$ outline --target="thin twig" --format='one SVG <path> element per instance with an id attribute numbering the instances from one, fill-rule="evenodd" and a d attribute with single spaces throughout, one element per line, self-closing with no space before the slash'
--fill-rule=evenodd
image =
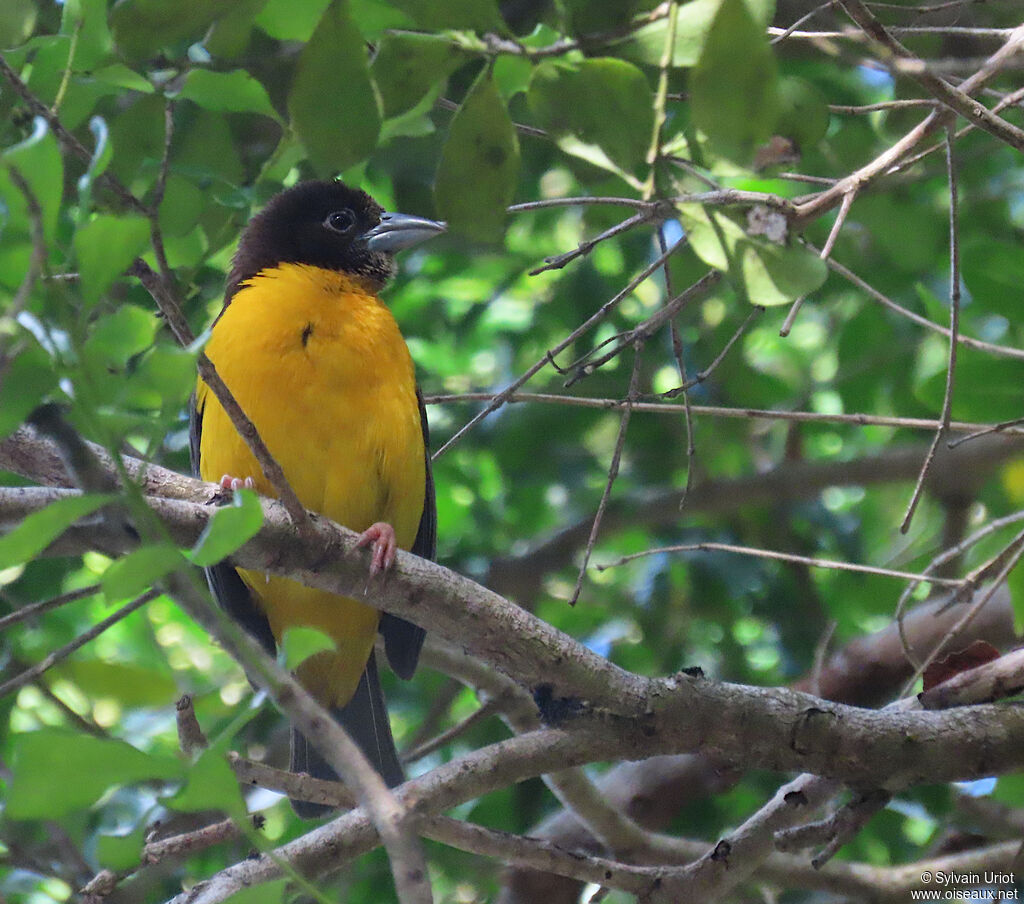
<path id="1" fill-rule="evenodd" d="M 578 600 L 608 502 L 619 471 L 620 463 L 633 406 L 638 394 L 639 378 L 643 344 L 639 341 L 634 348 L 634 362 L 625 406 L 622 413 L 616 442 L 608 472 L 605 486 L 592 526 L 588 539 L 574 589 L 569 599 L 569 605 L 574 606 Z"/>
<path id="2" fill-rule="evenodd" d="M 75 601 L 92 596 L 101 591 L 100 585 L 96 584 L 68 592 L 47 600 L 19 607 L 14 611 L 0 618 L 0 631 L 5 630 L 12 625 L 34 618 L 50 610 Z"/>
<path id="3" fill-rule="evenodd" d="M 1015 540 L 1015 550 L 999 573 L 995 577 L 990 585 L 971 605 L 968 610 L 929 654 L 917 667 L 902 689 L 900 696 L 905 697 L 910 693 L 914 685 L 931 663 L 966 629 L 1003 583 L 1024 555 L 1024 531 Z"/>
<path id="4" fill-rule="evenodd" d="M 924 462 L 900 529 L 901 533 L 907 533 L 922 493 L 926 477 L 942 438 L 948 433 L 951 415 L 959 331 L 960 299 L 960 252 L 957 209 L 958 193 L 957 175 L 954 161 L 952 127 L 946 127 L 946 156 L 949 191 L 950 292 L 950 337 L 945 389 L 939 428 L 936 432 Z"/>
<path id="5" fill-rule="evenodd" d="M 11 85 L 15 92 L 29 108 L 32 113 L 45 119 L 58 142 L 86 164 L 92 160 L 93 155 L 76 137 L 63 126 L 58 117 L 46 104 L 42 103 L 8 63 L 4 56 L 0 53 L 0 73 Z M 121 184 L 118 180 L 107 173 L 103 173 L 96 179 L 102 187 L 110 191 L 135 212 L 145 215 L 149 212 L 145 205 Z"/>
<path id="6" fill-rule="evenodd" d="M 904 580 L 922 581 L 938 586 L 947 586 L 959 589 L 963 583 L 959 580 L 878 567 L 810 557 L 759 548 L 714 542 L 700 542 L 700 543 L 676 545 L 651 549 L 621 557 L 612 562 L 596 566 L 597 570 L 601 571 L 620 566 L 634 560 L 654 555 L 688 552 L 711 551 L 725 552 L 792 563 L 812 567 L 846 571 Z"/>
<path id="7" fill-rule="evenodd" d="M 595 237 L 581 242 L 578 247 L 568 252 L 545 259 L 544 264 L 529 271 L 529 275 L 534 276 L 547 271 L 561 269 L 577 258 L 588 255 L 596 246 L 602 242 L 626 232 L 635 227 L 651 220 L 654 215 L 650 209 L 641 211 L 601 233 Z"/>
<path id="8" fill-rule="evenodd" d="M 665 323 L 671 323 L 676 314 L 692 301 L 702 296 L 720 281 L 722 277 L 721 271 L 712 270 L 691 286 L 668 301 L 650 317 L 632 329 L 611 337 L 583 355 L 563 371 L 569 375 L 564 386 L 570 387 L 616 357 L 628 348 L 633 347 L 639 342 L 647 342 Z M 612 349 L 596 359 L 592 356 L 604 346 L 613 342 L 617 343 Z"/>
<path id="9" fill-rule="evenodd" d="M 683 389 L 681 393 L 683 399 L 684 427 L 686 438 L 686 479 L 680 493 L 679 510 L 683 509 L 692 486 L 696 451 L 694 426 L 688 390 Z M 684 387 L 689 383 L 682 339 L 675 316 L 670 321 L 670 338 L 680 380 L 680 386 Z M 664 269 L 664 274 L 667 295 L 674 296 L 674 283 L 670 265 L 666 262 Z M 660 251 L 664 253 L 668 247 L 663 224 L 657 232 Z"/>
<path id="10" fill-rule="evenodd" d="M 799 18 L 792 24 L 778 34 L 774 35 L 770 43 L 773 45 L 780 43 L 789 37 L 808 21 L 820 13 L 834 7 L 837 0 L 825 0 L 827 1 L 814 8 Z"/>
<path id="11" fill-rule="evenodd" d="M 501 710 L 503 701 L 496 699 L 489 699 L 467 716 L 441 733 L 419 745 L 402 753 L 401 758 L 402 762 L 406 764 L 417 761 L 443 747 L 460 737 L 473 727 Z"/>
<path id="12" fill-rule="evenodd" d="M 828 108 L 831 113 L 856 115 L 884 111 L 888 111 L 924 107 L 933 109 L 937 106 L 938 102 L 932 99 L 915 99 L 901 99 L 862 105 L 829 104 Z"/>
<path id="13" fill-rule="evenodd" d="M 643 282 L 659 269 L 676 249 L 678 243 L 650 263 L 621 290 L 557 345 L 547 353 L 504 390 L 494 395 L 486 406 L 453 434 L 432 456 L 434 461 L 452 447 L 483 419 L 498 409 L 523 385 L 546 365 L 552 361 L 554 356 L 570 346 L 581 336 L 605 319 L 623 299 L 627 297 Z"/>
<path id="14" fill-rule="evenodd" d="M 955 87 L 923 67 L 918 71 L 913 71 L 909 74 L 946 106 L 977 126 L 1018 150 L 1024 150 L 1024 131 L 1003 119 L 972 99 L 965 89 Z M 911 60 L 917 60 L 916 56 L 899 43 L 860 0 L 839 0 L 848 14 L 867 35 L 880 44 L 896 57 Z M 1024 44 L 1024 25 L 1016 29 L 999 31 L 995 36 L 1005 39 L 1003 50 L 1012 49 L 1002 57 L 1001 66 Z M 978 29 L 969 29 L 971 37 L 981 37 Z"/>
<path id="15" fill-rule="evenodd" d="M 950 328 L 934 322 L 900 305 L 869 284 L 846 267 L 831 257 L 827 260 L 828 267 L 889 309 L 921 326 L 947 337 L 951 337 Z M 1003 357 L 1024 360 L 1024 350 L 995 344 L 957 333 L 957 343 L 970 348 Z M 815 251 L 814 246 L 808 243 L 808 247 Z"/>
<path id="16" fill-rule="evenodd" d="M 807 293 L 799 296 L 792 304 L 782 325 L 779 331 L 779 336 L 784 339 L 789 335 L 796 318 L 804 303 L 809 296 Z"/>
<path id="17" fill-rule="evenodd" d="M 659 398 L 673 398 L 704 382 L 722 362 L 736 342 L 754 320 L 764 314 L 766 307 L 759 305 L 753 305 L 750 312 L 710 364 L 687 383 L 659 394 Z"/>
<path id="18" fill-rule="evenodd" d="M 830 256 L 856 196 L 856 189 L 852 189 L 843 196 L 838 214 L 825 243 L 819 255 L 822 260 L 827 260 Z"/>
<path id="19" fill-rule="evenodd" d="M 35 680 L 55 664 L 65 659 L 80 648 L 161 594 L 160 590 L 150 590 L 138 597 L 92 627 L 70 642 L 46 655 L 41 661 L 0 685 L 0 700 Z"/>
<path id="20" fill-rule="evenodd" d="M 859 426 L 880 426 L 932 431 L 936 430 L 940 422 L 936 419 L 916 418 L 858 413 L 842 414 L 719 406 L 691 405 L 693 415 L 701 416 L 840 424 Z M 513 393 L 471 392 L 467 393 L 430 395 L 425 397 L 426 405 L 440 404 L 492 402 L 500 397 L 503 403 L 541 403 L 604 410 L 622 409 L 626 403 L 621 399 L 579 397 L 546 393 Z M 632 407 L 635 412 L 640 412 L 678 416 L 683 406 L 677 404 L 650 402 L 636 402 Z M 950 421 L 950 431 L 961 432 L 984 429 L 990 426 L 972 422 Z M 1009 436 L 1024 436 L 1024 427 L 999 431 Z"/>

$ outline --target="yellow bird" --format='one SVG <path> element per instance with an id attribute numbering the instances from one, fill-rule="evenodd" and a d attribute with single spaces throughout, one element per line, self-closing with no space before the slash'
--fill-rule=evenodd
<path id="1" fill-rule="evenodd" d="M 394 253 L 444 231 L 443 223 L 385 211 L 367 194 L 337 181 L 303 182 L 273 198 L 243 231 L 221 309 L 205 351 L 245 413 L 251 419 L 303 505 L 361 533 L 361 544 L 372 546 L 371 575 L 391 567 L 397 546 L 429 559 L 435 554 L 436 512 L 425 411 L 416 386 L 413 363 L 393 316 L 377 295 L 395 271 Z M 315 654 L 298 667 L 298 679 L 346 728 L 391 786 L 403 781 L 380 685 L 372 646 L 379 628 L 390 664 L 402 678 L 412 677 L 425 634 L 422 628 L 351 599 L 312 589 L 290 580 L 236 568 L 225 562 L 206 570 L 217 602 L 273 654 L 289 626 L 311 626 L 330 636 L 337 649 Z M 271 497 L 276 494 L 213 393 L 199 379 L 191 422 L 192 466 L 201 478 L 235 489 L 244 483 Z M 337 778 L 320 754 L 293 728 L 291 769 L 321 778 Z M 293 800 L 300 817 L 321 816 L 325 807 Z"/>

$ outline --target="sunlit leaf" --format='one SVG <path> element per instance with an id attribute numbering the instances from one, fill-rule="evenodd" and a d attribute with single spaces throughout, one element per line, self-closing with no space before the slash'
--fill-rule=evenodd
<path id="1" fill-rule="evenodd" d="M 91 514 L 111 500 L 110 496 L 98 494 L 72 496 L 54 501 L 45 508 L 28 516 L 14 529 L 0 538 L 0 568 L 5 568 L 28 561 L 44 549 L 76 522 Z"/>
<path id="2" fill-rule="evenodd" d="M 285 630 L 281 642 L 281 652 L 284 657 L 285 666 L 290 670 L 294 670 L 304 661 L 318 652 L 336 650 L 336 644 L 332 638 L 320 630 L 304 626 L 292 626 Z"/>
<path id="3" fill-rule="evenodd" d="M 139 865 L 147 831 L 147 826 L 142 822 L 130 832 L 122 835 L 102 834 L 98 835 L 96 854 L 100 864 L 107 869 L 117 871 L 130 869 Z"/>
<path id="4" fill-rule="evenodd" d="M 250 74 L 240 69 L 229 72 L 217 72 L 206 69 L 193 69 L 187 75 L 178 96 L 194 102 L 208 110 L 223 112 L 236 112 L 253 113 L 279 119 L 264 86 Z"/>
<path id="5" fill-rule="evenodd" d="M 181 764 L 175 759 L 147 754 L 122 741 L 95 737 L 56 729 L 44 729 L 17 735 L 14 742 L 13 775 L 7 790 L 5 813 L 11 819 L 58 819 L 72 812 L 89 807 L 110 787 L 148 779 L 174 779 L 182 774 Z"/>
<path id="6" fill-rule="evenodd" d="M 721 154 L 741 164 L 749 163 L 755 147 L 770 137 L 777 118 L 778 94 L 775 59 L 762 25 L 755 20 L 743 0 L 721 0 L 690 81 L 692 117 L 694 124 L 706 134 L 713 147 Z"/>
<path id="7" fill-rule="evenodd" d="M 101 578 L 101 586 L 107 599 L 111 601 L 121 600 L 132 597 L 152 588 L 155 582 L 183 563 L 183 558 L 174 546 L 167 544 L 155 544 L 142 547 L 118 559 L 110 565 Z"/>
<path id="8" fill-rule="evenodd" d="M 54 363 L 48 354 L 33 340 L 25 339 L 25 345 L 8 365 L 7 371 L 0 383 L 0 437 L 6 436 L 16 429 L 57 383 L 57 375 L 54 369 Z"/>
<path id="9" fill-rule="evenodd" d="M 202 566 L 214 565 L 233 553 L 259 532 L 263 522 L 263 512 L 258 497 L 253 491 L 244 489 L 234 493 L 229 504 L 216 510 L 188 556 L 194 564 Z"/>
<path id="10" fill-rule="evenodd" d="M 94 303 L 100 299 L 115 280 L 122 274 L 145 247 L 149 239 L 150 229 L 148 221 L 142 216 L 99 214 L 77 231 L 74 240 L 74 246 L 81 278 L 82 292 L 87 301 Z"/>
<path id="11" fill-rule="evenodd" d="M 827 266 L 816 254 L 799 245 L 780 245 L 749 235 L 732 219 L 716 212 L 709 213 L 697 205 L 681 205 L 680 217 L 694 252 L 709 265 L 724 272 L 751 303 L 769 306 L 784 304 L 819 288 L 827 277 Z"/>
<path id="12" fill-rule="evenodd" d="M 633 170 L 644 158 L 650 144 L 653 125 L 652 94 L 644 74 L 630 63 L 611 58 L 598 58 L 584 61 L 572 67 L 551 63 L 544 63 L 536 67 L 529 86 L 528 101 L 541 126 L 558 138 L 570 135 L 585 145 L 596 145 L 618 166 L 627 171 Z"/>
<path id="13" fill-rule="evenodd" d="M 223 751 L 212 748 L 202 751 L 197 759 L 187 770 L 184 786 L 173 795 L 163 798 L 163 803 L 170 808 L 182 812 L 196 812 L 208 810 L 220 810 L 238 818 L 244 818 L 246 810 L 235 774 L 226 761 Z"/>

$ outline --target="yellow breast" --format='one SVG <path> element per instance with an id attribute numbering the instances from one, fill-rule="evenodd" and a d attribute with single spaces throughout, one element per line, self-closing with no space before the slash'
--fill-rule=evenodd
<path id="1" fill-rule="evenodd" d="M 261 273 L 237 292 L 214 327 L 205 351 L 256 428 L 304 505 L 358 532 L 379 520 L 393 524 L 399 545 L 408 550 L 414 540 L 424 504 L 425 480 L 424 452 L 412 361 L 394 319 L 384 305 L 356 281 L 336 272 L 299 264 L 285 264 Z M 259 599 L 277 639 L 290 625 L 309 625 L 331 635 L 338 647 L 338 656 L 321 657 L 299 677 L 325 704 L 341 705 L 351 696 L 371 650 L 379 612 L 355 601 L 303 587 L 294 582 L 241 571 L 243 577 Z M 202 417 L 200 468 L 202 478 L 216 482 L 223 474 L 253 478 L 260 493 L 275 495 L 249 450 L 214 397 L 200 381 L 196 403 Z"/>

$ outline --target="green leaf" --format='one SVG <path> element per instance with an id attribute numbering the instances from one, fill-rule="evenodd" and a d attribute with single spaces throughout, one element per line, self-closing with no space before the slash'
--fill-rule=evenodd
<path id="1" fill-rule="evenodd" d="M 12 819 L 59 819 L 73 812 L 87 808 L 111 787 L 148 779 L 175 779 L 182 775 L 182 765 L 174 759 L 147 754 L 122 741 L 105 739 L 54 729 L 45 729 L 15 736 L 12 778 L 8 788 L 5 814 Z"/>
<path id="2" fill-rule="evenodd" d="M 1018 246 L 1010 242 L 1004 242 L 986 238 L 985 240 L 966 242 L 962 252 L 962 277 L 971 294 L 973 301 L 990 312 L 999 314 L 1018 322 L 1024 301 L 1024 259 Z"/>
<path id="3" fill-rule="evenodd" d="M 57 385 L 58 378 L 52 358 L 32 339 L 26 339 L 26 345 L 8 366 L 7 371 L 0 382 L 0 437 L 6 437 L 18 427 L 49 391 Z"/>
<path id="4" fill-rule="evenodd" d="M 70 36 L 77 33 L 77 42 L 74 58 L 74 69 L 79 72 L 87 72 L 96 69 L 98 65 L 110 57 L 113 46 L 113 41 L 107 21 L 107 0 L 66 0 L 63 6 L 61 33 Z"/>
<path id="5" fill-rule="evenodd" d="M 327 634 L 317 629 L 306 626 L 294 626 L 286 629 L 282 637 L 279 652 L 283 655 L 285 667 L 293 671 L 304 661 L 319 652 L 337 650 L 336 642 Z"/>
<path id="6" fill-rule="evenodd" d="M 152 94 L 155 90 L 151 82 L 143 76 L 121 63 L 115 63 L 92 72 L 91 77 L 96 81 L 116 87 L 148 94 Z"/>
<path id="7" fill-rule="evenodd" d="M 148 0 L 120 0 L 111 9 L 109 20 L 119 51 L 131 60 L 139 60 L 157 56 L 160 51 L 166 51 L 173 60 L 184 48 L 184 42 L 201 40 L 208 29 L 219 19 L 229 15 L 238 7 L 246 4 L 248 0 Z"/>
<path id="8" fill-rule="evenodd" d="M 126 404 L 136 408 L 162 410 L 169 409 L 180 410 L 187 404 L 187 400 L 195 385 L 195 355 L 186 349 L 168 344 L 160 344 L 147 353 L 131 374 L 124 400 Z"/>
<path id="9" fill-rule="evenodd" d="M 778 107 L 778 96 L 775 59 L 762 26 L 753 17 L 743 0 L 723 0 L 709 31 L 700 57 L 692 73 L 690 81 L 692 118 L 695 125 L 706 134 L 712 147 L 723 156 L 741 164 L 749 164 L 756 146 L 769 138 L 775 125 Z"/>
<path id="10" fill-rule="evenodd" d="M 31 560 L 75 523 L 111 501 L 112 497 L 108 495 L 89 494 L 74 496 L 56 500 L 43 509 L 28 516 L 13 530 L 0 538 L 0 569 L 8 568 Z"/>
<path id="11" fill-rule="evenodd" d="M 952 410 L 952 419 L 976 422 L 996 423 L 1021 417 L 1020 386 L 1024 385 L 1024 361 L 997 357 L 969 347 L 960 346 L 957 355 Z M 915 395 L 931 412 L 938 413 L 941 409 L 945 393 L 947 362 L 945 340 L 935 339 L 942 344 L 942 354 L 937 358 L 941 362 L 934 370 L 922 375 L 915 387 Z"/>
<path id="12" fill-rule="evenodd" d="M 416 106 L 438 82 L 442 81 L 466 59 L 457 46 L 449 37 L 443 35 L 409 33 L 411 34 L 385 34 L 370 69 L 380 94 L 384 117 L 394 117 Z"/>
<path id="13" fill-rule="evenodd" d="M 195 812 L 207 810 L 221 810 L 236 818 L 245 819 L 246 809 L 234 772 L 227 763 L 223 751 L 211 747 L 203 751 L 187 771 L 183 787 L 173 795 L 161 799 L 166 806 L 180 812 Z"/>
<path id="14" fill-rule="evenodd" d="M 331 0 L 304 0 L 300 2 L 293 0 L 268 0 L 254 19 L 254 23 L 268 35 L 282 41 L 296 41 L 304 43 L 308 41 Z"/>
<path id="15" fill-rule="evenodd" d="M 97 840 L 96 856 L 101 866 L 114 871 L 128 870 L 139 865 L 147 831 L 145 823 L 142 822 L 127 834 L 120 835 L 100 834 Z"/>
<path id="16" fill-rule="evenodd" d="M 680 217 L 694 252 L 707 264 L 727 274 L 734 285 L 751 303 L 768 306 L 785 304 L 819 288 L 827 278 L 827 266 L 817 255 L 801 246 L 782 246 L 747 235 L 739 224 L 721 213 L 710 213 L 698 205 L 680 205 Z"/>
<path id="17" fill-rule="evenodd" d="M 806 150 L 817 144 L 827 133 L 830 120 L 830 114 L 826 97 L 811 83 L 802 78 L 787 76 L 779 80 L 779 92 L 780 104 L 779 117 L 775 127 L 775 132 L 796 142 L 799 148 Z"/>
<path id="18" fill-rule="evenodd" d="M 720 7 L 722 0 L 693 0 L 679 6 L 672 60 L 673 66 L 681 68 L 692 67 L 698 62 L 714 18 Z M 617 52 L 627 59 L 653 66 L 660 66 L 668 34 L 668 17 L 663 17 L 636 30 L 624 41 L 615 45 Z M 774 0 L 747 0 L 747 8 L 763 28 L 771 24 L 774 11 Z"/>
<path id="19" fill-rule="evenodd" d="M 173 677 L 155 669 L 167 667 L 165 661 L 155 662 L 150 667 L 124 662 L 77 658 L 66 661 L 53 670 L 62 678 L 70 681 L 84 694 L 92 698 L 113 698 L 125 706 L 140 707 L 164 707 L 180 693 Z"/>
<path id="20" fill-rule="evenodd" d="M 36 3 L 32 0 L 5 0 L 0 6 L 0 48 L 6 48 L 15 47 L 23 43 L 32 33 L 35 25 L 38 12 Z"/>
<path id="21" fill-rule="evenodd" d="M 314 167 L 321 175 L 329 176 L 349 168 L 366 158 L 375 148 L 381 124 L 378 97 L 369 76 L 365 43 L 350 15 L 347 1 L 335 0 L 327 10 L 300 56 L 288 99 L 288 110 L 293 128 L 302 141 Z"/>
<path id="22" fill-rule="evenodd" d="M 257 495 L 253 491 L 244 489 L 234 493 L 229 505 L 219 508 L 207 524 L 188 557 L 194 564 L 205 567 L 214 565 L 233 553 L 259 532 L 263 522 L 263 511 Z"/>
<path id="23" fill-rule="evenodd" d="M 612 162 L 626 171 L 631 171 L 643 161 L 651 140 L 653 125 L 652 94 L 644 74 L 630 63 L 611 58 L 588 59 L 572 67 L 548 62 L 536 67 L 529 86 L 528 104 L 541 125 L 558 139 L 570 135 L 584 144 L 598 146 Z"/>
<path id="24" fill-rule="evenodd" d="M 112 313 L 102 316 L 94 322 L 82 350 L 83 359 L 94 368 L 106 371 L 115 371 L 123 369 L 129 359 L 151 346 L 160 322 L 154 313 L 134 305 L 123 305 Z"/>
<path id="25" fill-rule="evenodd" d="M 237 891 L 224 901 L 224 904 L 284 904 L 286 891 L 290 879 L 284 878 Z"/>
<path id="26" fill-rule="evenodd" d="M 100 582 L 105 597 L 111 602 L 137 596 L 152 587 L 154 583 L 182 563 L 183 558 L 180 552 L 171 544 L 159 543 L 142 547 L 114 561 L 103 574 Z"/>
<path id="27" fill-rule="evenodd" d="M 73 242 L 79 269 L 82 293 L 87 302 L 93 304 L 99 300 L 115 280 L 122 274 L 145 247 L 149 239 L 150 229 L 148 221 L 142 216 L 99 214 L 76 231 Z"/>
<path id="28" fill-rule="evenodd" d="M 437 209 L 447 219 L 452 230 L 486 241 L 499 241 L 503 233 L 507 207 L 515 192 L 520 160 L 518 139 L 504 104 L 488 71 L 480 75 L 453 119 L 442 153 L 434 188 Z"/>
<path id="29" fill-rule="evenodd" d="M 493 64 L 493 77 L 501 95 L 507 102 L 515 95 L 519 93 L 525 93 L 528 89 L 533 72 L 533 63 L 521 57 L 509 56 L 500 56 Z"/>
<path id="30" fill-rule="evenodd" d="M 279 121 L 278 116 L 263 85 L 249 73 L 240 69 L 229 72 L 216 72 L 205 69 L 193 69 L 188 74 L 178 96 L 194 102 L 208 110 L 219 112 L 236 112 L 260 114 Z"/>
<path id="31" fill-rule="evenodd" d="M 405 13 L 424 31 L 439 31 L 447 29 L 474 31 L 480 33 L 490 32 L 507 33 L 507 29 L 501 17 L 496 0 L 447 0 L 443 3 L 439 3 L 434 0 L 393 0 L 394 5 Z"/>
<path id="32" fill-rule="evenodd" d="M 1014 632 L 1019 635 L 1024 629 L 1024 569 L 1018 565 L 1010 573 L 1007 579 L 1007 587 L 1009 591 L 1013 616 Z"/>
<path id="33" fill-rule="evenodd" d="M 32 136 L 8 149 L 0 156 L 0 197 L 8 206 L 5 234 L 14 227 L 20 233 L 29 237 L 33 232 L 25 196 L 10 178 L 9 167 L 16 168 L 40 207 L 44 238 L 49 242 L 54 240 L 63 190 L 64 173 L 63 162 L 58 144 L 43 120 L 37 117 Z"/>

